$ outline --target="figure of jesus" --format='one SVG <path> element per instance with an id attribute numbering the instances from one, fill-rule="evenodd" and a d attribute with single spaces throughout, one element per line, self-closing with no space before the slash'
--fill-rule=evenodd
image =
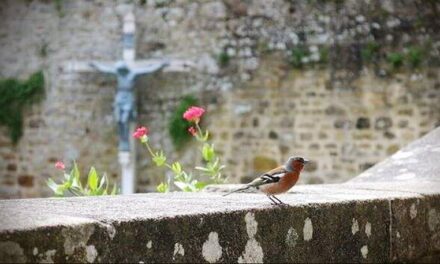
<path id="1" fill-rule="evenodd" d="M 114 64 L 114 66 L 108 66 L 95 62 L 90 63 L 90 66 L 104 73 L 115 75 L 117 79 L 117 93 L 113 105 L 115 118 L 118 124 L 119 136 L 119 151 L 130 151 L 129 138 L 129 123 L 135 120 L 137 114 L 136 111 L 135 106 L 134 87 L 137 76 L 153 73 L 160 70 L 164 67 L 169 65 L 169 61 L 163 60 L 163 61 L 152 63 L 144 67 L 131 67 L 123 61 L 119 61 Z"/>

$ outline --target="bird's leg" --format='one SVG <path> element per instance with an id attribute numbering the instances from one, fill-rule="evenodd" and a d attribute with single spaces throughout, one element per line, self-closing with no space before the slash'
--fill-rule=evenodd
<path id="1" fill-rule="evenodd" d="M 278 205 L 278 203 L 269 195 L 266 196 L 273 202 L 270 204 L 274 205 Z"/>
<path id="2" fill-rule="evenodd" d="M 271 196 L 275 199 L 275 200 L 279 202 L 279 204 L 286 204 L 283 202 L 274 195 Z"/>

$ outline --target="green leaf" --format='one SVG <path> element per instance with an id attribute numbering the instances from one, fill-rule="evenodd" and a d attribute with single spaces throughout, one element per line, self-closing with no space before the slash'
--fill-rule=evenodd
<path id="1" fill-rule="evenodd" d="M 66 191 L 69 190 L 70 186 L 69 182 L 65 182 L 62 184 L 58 185 L 58 186 L 57 190 L 55 194 L 59 196 L 63 196 Z"/>
<path id="2" fill-rule="evenodd" d="M 71 171 L 71 174 L 73 174 L 75 178 L 79 180 L 80 176 L 80 174 L 76 161 L 74 161 L 74 163 L 73 167 Z"/>
<path id="3" fill-rule="evenodd" d="M 183 177 L 184 172 L 180 172 L 182 173 L 176 174 L 174 176 L 174 180 L 177 181 L 184 181 L 184 175 Z"/>
<path id="4" fill-rule="evenodd" d="M 50 178 L 47 180 L 47 184 L 50 189 L 52 189 L 52 191 L 56 194 L 54 195 L 60 196 L 58 195 L 63 195 L 63 191 L 62 193 L 61 191 L 58 184 L 57 184 Z"/>
<path id="5" fill-rule="evenodd" d="M 105 172 L 104 174 L 101 178 L 100 183 L 98 189 L 103 189 L 105 183 L 106 185 L 106 182 L 108 187 L 108 180 L 107 175 Z"/>
<path id="6" fill-rule="evenodd" d="M 84 196 L 85 194 L 84 195 L 83 190 L 79 189 L 78 187 L 72 186 L 70 189 L 69 187 L 69 191 L 75 195 L 78 196 Z"/>
<path id="7" fill-rule="evenodd" d="M 196 189 L 199 190 L 203 189 L 204 187 L 208 185 L 206 182 L 198 182 L 194 184 Z"/>
<path id="8" fill-rule="evenodd" d="M 180 163 L 179 162 L 175 162 L 170 166 L 172 167 L 172 171 L 176 174 L 180 174 L 182 172 L 182 168 Z"/>
<path id="9" fill-rule="evenodd" d="M 196 167 L 195 168 L 195 169 L 206 172 L 209 172 L 210 170 L 210 169 L 203 167 L 198 166 Z"/>
<path id="10" fill-rule="evenodd" d="M 163 193 L 169 192 L 169 185 L 165 183 L 161 182 L 156 188 L 158 192 Z"/>
<path id="11" fill-rule="evenodd" d="M 209 133 L 210 132 L 206 131 L 205 135 L 204 135 L 202 140 L 205 141 L 207 141 L 209 137 Z"/>
<path id="12" fill-rule="evenodd" d="M 189 174 L 185 172 L 182 172 L 183 180 L 185 183 L 189 183 L 192 179 L 193 178 L 192 174 L 189 173 Z"/>
<path id="13" fill-rule="evenodd" d="M 82 189 L 82 185 L 80 179 L 80 173 L 76 162 L 74 160 L 74 164 L 72 169 L 70 173 L 71 177 L 73 177 L 73 179 L 72 186 L 77 187 L 80 189 Z"/>
<path id="14" fill-rule="evenodd" d="M 159 151 L 161 152 L 157 152 L 153 158 L 152 158 L 155 164 L 159 167 L 164 165 L 166 161 L 166 157 L 164 155 L 163 151 Z"/>
<path id="15" fill-rule="evenodd" d="M 202 151 L 202 155 L 204 160 L 209 162 L 210 161 L 215 157 L 215 152 L 213 146 L 206 143 L 203 146 Z"/>
<path id="16" fill-rule="evenodd" d="M 94 167 L 91 167 L 91 168 L 88 175 L 88 185 L 91 191 L 93 192 L 97 189 L 98 183 L 98 176 L 96 171 Z"/>
<path id="17" fill-rule="evenodd" d="M 191 190 L 188 186 L 188 184 L 183 182 L 177 181 L 175 181 L 174 184 L 181 190 L 187 192 Z"/>
<path id="18" fill-rule="evenodd" d="M 111 195 L 116 195 L 117 193 L 117 185 L 115 184 L 114 183 L 113 188 L 111 192 Z"/>

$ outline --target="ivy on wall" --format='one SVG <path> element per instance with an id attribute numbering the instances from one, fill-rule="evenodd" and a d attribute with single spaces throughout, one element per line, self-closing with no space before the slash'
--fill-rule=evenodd
<path id="1" fill-rule="evenodd" d="M 4 125 L 8 127 L 11 140 L 15 145 L 23 134 L 23 111 L 25 107 L 40 100 L 44 94 L 44 74 L 40 71 L 33 74 L 26 80 L 22 81 L 11 78 L 5 79 L 0 79 L 0 125 Z"/>
<path id="2" fill-rule="evenodd" d="M 184 145 L 192 137 L 188 131 L 188 129 L 191 125 L 191 123 L 183 119 L 183 113 L 191 106 L 197 105 L 198 101 L 194 96 L 189 95 L 184 97 L 183 97 L 180 103 L 174 111 L 171 117 L 168 128 L 171 139 L 176 149 L 181 149 Z"/>

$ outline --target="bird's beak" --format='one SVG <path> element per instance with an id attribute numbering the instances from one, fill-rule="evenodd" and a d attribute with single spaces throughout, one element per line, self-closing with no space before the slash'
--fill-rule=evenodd
<path id="1" fill-rule="evenodd" d="M 304 159 L 304 164 L 306 164 L 310 163 L 310 160 L 306 159 Z"/>

